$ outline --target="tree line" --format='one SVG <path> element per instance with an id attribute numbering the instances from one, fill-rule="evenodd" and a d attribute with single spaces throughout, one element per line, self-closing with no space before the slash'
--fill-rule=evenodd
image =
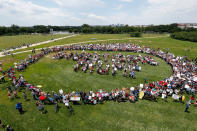
<path id="1" fill-rule="evenodd" d="M 124 26 L 91 26 L 87 24 L 83 24 L 82 26 L 51 26 L 37 25 L 30 27 L 22 27 L 15 25 L 9 26 L 11 27 L 0 26 L 0 35 L 15 35 L 22 34 L 41 33 L 50 33 L 50 30 L 53 29 L 53 31 L 67 31 L 70 33 L 90 33 L 115 34 L 120 34 L 127 33 L 132 34 L 132 32 L 151 33 L 171 33 L 185 31 L 192 31 L 196 30 L 192 28 L 188 29 L 182 29 L 178 27 L 178 24 L 162 25 L 154 26 L 154 25 L 146 27 L 138 27 L 126 25 Z"/>
<path id="2" fill-rule="evenodd" d="M 171 34 L 171 38 L 182 40 L 190 41 L 195 42 L 197 42 L 197 31 L 193 31 L 191 32 L 176 32 Z"/>
<path id="3" fill-rule="evenodd" d="M 39 25 L 34 26 L 30 27 L 20 27 L 16 25 L 13 25 L 9 27 L 1 26 L 0 27 L 0 35 L 13 35 L 24 34 L 39 33 L 49 33 L 50 31 L 50 30 L 47 26 Z"/>

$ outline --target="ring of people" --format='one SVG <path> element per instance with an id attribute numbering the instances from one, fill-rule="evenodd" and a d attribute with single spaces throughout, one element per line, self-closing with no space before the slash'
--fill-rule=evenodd
<path id="1" fill-rule="evenodd" d="M 167 96 L 171 96 L 174 101 L 178 101 L 183 103 L 185 99 L 185 93 L 191 95 L 190 100 L 187 102 L 185 111 L 187 112 L 190 104 L 197 105 L 197 103 L 194 99 L 194 94 L 197 87 L 197 66 L 193 63 L 186 59 L 185 57 L 177 56 L 169 52 L 165 52 L 159 49 L 153 49 L 149 47 L 144 46 L 140 46 L 136 44 L 129 44 L 131 43 L 123 44 L 118 43 L 114 44 L 76 44 L 61 46 L 57 46 L 49 48 L 42 49 L 39 53 L 31 55 L 27 59 L 23 60 L 19 63 L 14 63 L 14 66 L 9 68 L 7 71 L 7 76 L 11 81 L 15 88 L 25 88 L 31 92 L 34 100 L 38 100 L 37 105 L 41 111 L 43 108 L 43 104 L 63 102 L 68 109 L 72 109 L 69 102 L 77 103 L 80 101 L 84 104 L 93 104 L 93 105 L 102 103 L 105 101 L 115 101 L 120 102 L 125 101 L 129 101 L 133 103 L 141 99 L 148 99 L 156 101 L 160 97 L 166 101 Z M 173 75 L 168 78 L 164 78 L 163 80 L 147 83 L 145 78 L 144 80 L 144 84 L 139 84 L 139 86 L 119 89 L 115 88 L 115 89 L 109 92 L 100 89 L 96 92 L 91 91 L 87 92 L 83 91 L 80 92 L 76 91 L 69 93 L 64 92 L 61 88 L 58 93 L 53 91 L 52 93 L 43 91 L 40 87 L 42 87 L 41 85 L 35 86 L 25 80 L 22 74 L 19 75 L 19 78 L 16 78 L 16 71 L 21 72 L 23 71 L 30 65 L 37 62 L 40 59 L 49 54 L 53 54 L 52 59 L 63 59 L 67 60 L 71 59 L 75 62 L 73 69 L 76 73 L 80 71 L 84 73 L 92 73 L 95 71 L 100 75 L 109 75 L 116 76 L 118 70 L 122 72 L 123 77 L 127 77 L 134 80 L 137 76 L 135 74 L 136 71 L 141 71 L 145 63 L 149 64 L 153 66 L 159 66 L 159 63 L 153 59 L 153 56 L 158 57 L 162 59 L 168 64 L 172 67 Z M 13 96 L 17 96 L 17 91 L 10 86 L 8 86 L 8 95 L 11 99 Z M 121 52 L 146 53 L 143 56 L 139 54 L 138 56 L 130 55 L 125 55 Z M 22 104 L 17 102 L 16 107 L 21 112 Z M 23 92 L 24 99 L 26 97 L 25 91 Z M 116 52 L 116 54 L 111 54 L 107 52 Z M 103 54 L 96 53 L 104 51 Z M 88 51 L 93 51 L 93 53 L 89 53 Z M 0 78 L 3 80 L 5 78 Z"/>

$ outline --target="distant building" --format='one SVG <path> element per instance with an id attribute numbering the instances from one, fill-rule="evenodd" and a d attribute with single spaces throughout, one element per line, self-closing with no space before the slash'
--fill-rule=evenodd
<path id="1" fill-rule="evenodd" d="M 152 24 L 150 25 L 134 25 L 134 27 L 142 27 L 147 28 L 145 27 L 155 26 Z"/>
<path id="2" fill-rule="evenodd" d="M 56 35 L 59 34 L 69 34 L 69 32 L 67 31 L 53 31 L 53 29 L 50 29 L 50 34 Z"/>
<path id="3" fill-rule="evenodd" d="M 184 29 L 193 28 L 197 28 L 197 23 L 179 23 L 178 26 L 179 28 Z"/>
<path id="4" fill-rule="evenodd" d="M 126 25 L 123 24 L 113 24 L 109 26 L 113 27 L 122 27 Z"/>

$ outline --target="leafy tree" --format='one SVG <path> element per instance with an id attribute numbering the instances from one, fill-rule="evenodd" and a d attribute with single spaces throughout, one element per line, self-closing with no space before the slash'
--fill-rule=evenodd
<path id="1" fill-rule="evenodd" d="M 171 38 L 182 40 L 191 41 L 193 42 L 197 42 L 197 31 L 193 31 L 195 32 L 176 32 L 171 34 Z"/>
<path id="2" fill-rule="evenodd" d="M 130 35 L 130 37 L 141 37 L 142 36 L 141 32 L 131 32 Z"/>

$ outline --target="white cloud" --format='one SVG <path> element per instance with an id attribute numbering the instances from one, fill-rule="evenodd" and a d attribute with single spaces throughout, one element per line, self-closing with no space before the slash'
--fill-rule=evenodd
<path id="1" fill-rule="evenodd" d="M 134 1 L 132 0 L 121 0 L 119 1 L 125 2 L 129 2 L 129 3 Z"/>
<path id="2" fill-rule="evenodd" d="M 1 18 L 0 25 L 9 25 L 13 24 L 24 25 L 28 25 L 43 24 L 47 25 L 48 24 L 53 24 L 51 25 L 58 24 L 62 24 L 65 19 L 70 20 L 76 19 L 70 13 L 64 10 L 64 11 L 57 8 L 49 8 L 37 5 L 32 3 L 33 2 L 22 0 L 0 0 L 1 6 L 0 10 L 0 14 Z"/>
<path id="3" fill-rule="evenodd" d="M 196 18 L 197 10 L 197 0 L 148 0 L 148 1 L 150 5 L 147 9 L 143 11 L 142 16 L 143 17 L 150 20 L 148 20 L 148 23 L 152 23 L 155 22 L 159 24 L 162 23 L 167 24 L 165 23 L 182 22 L 193 22 L 197 21 L 197 16 Z"/>
<path id="4" fill-rule="evenodd" d="M 97 15 L 93 13 L 81 12 L 80 14 L 79 12 L 80 18 L 80 20 L 76 22 L 81 23 L 79 25 L 85 24 L 94 25 L 106 25 L 107 23 L 105 22 L 109 20 L 108 19 L 106 16 Z"/>
<path id="5" fill-rule="evenodd" d="M 114 9 L 118 10 L 121 10 L 124 6 L 121 4 L 119 5 Z"/>
<path id="6" fill-rule="evenodd" d="M 102 16 L 100 16 L 93 14 L 88 14 L 88 18 L 92 18 L 98 20 L 107 20 L 106 17 Z"/>
<path id="7" fill-rule="evenodd" d="M 67 7 L 74 8 L 72 7 L 83 8 L 91 8 L 101 6 L 105 5 L 103 4 L 105 3 L 101 0 L 52 0 L 60 6 L 63 7 Z"/>
<path id="8" fill-rule="evenodd" d="M 45 0 L 50 3 L 50 6 L 42 5 L 35 4 L 33 0 L 0 0 L 0 25 L 9 25 L 13 24 L 24 25 L 26 26 L 40 24 L 49 25 L 81 25 L 85 23 L 95 25 L 100 25 L 115 24 L 119 23 L 132 25 L 133 24 L 167 24 L 177 22 L 196 22 L 197 20 L 196 13 L 197 15 L 197 0 L 147 0 L 148 5 L 142 8 L 138 5 L 135 7 L 138 8 L 138 12 L 133 8 L 129 8 L 130 4 L 120 3 L 120 1 L 128 2 L 132 2 L 134 0 L 116 0 L 113 4 L 109 2 L 102 0 Z M 128 9 L 124 10 L 123 6 Z"/>
<path id="9" fill-rule="evenodd" d="M 111 16 L 107 17 L 110 19 L 110 22 L 127 24 L 132 25 L 152 24 L 164 24 L 177 23 L 188 22 L 192 22 L 196 23 L 197 21 L 197 16 L 196 18 L 197 10 L 197 0 L 147 0 L 148 4 L 148 6 L 144 8 L 145 7 L 141 8 L 140 12 L 139 12 L 135 14 L 137 15 L 133 14 L 131 16 L 129 12 L 120 12 Z"/>
<path id="10" fill-rule="evenodd" d="M 197 10 L 197 0 L 151 0 L 147 0 L 149 4 L 146 8 L 142 8 L 141 11 L 135 14 L 130 15 L 130 12 L 124 12 L 122 11 L 120 12 L 107 17 L 109 20 L 105 22 L 109 24 L 113 23 L 117 24 L 118 23 L 133 25 L 150 24 L 167 24 L 181 22 L 179 23 L 186 22 L 197 22 L 197 16 L 196 18 Z"/>

